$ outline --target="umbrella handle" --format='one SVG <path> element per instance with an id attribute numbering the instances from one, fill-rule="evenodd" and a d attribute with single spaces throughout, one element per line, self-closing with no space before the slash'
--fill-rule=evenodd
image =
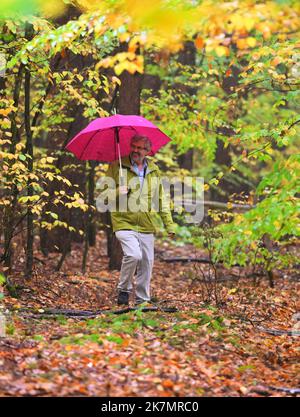
<path id="1" fill-rule="evenodd" d="M 120 186 L 124 186 L 125 184 L 125 180 L 124 176 L 120 175 Z"/>
<path id="2" fill-rule="evenodd" d="M 117 142 L 118 150 L 119 161 L 120 171 L 120 184 L 121 186 L 125 185 L 124 182 L 125 182 L 124 179 L 122 167 L 121 160 L 120 149 L 119 142 Z"/>
<path id="3" fill-rule="evenodd" d="M 116 134 L 117 140 L 118 154 L 119 162 L 120 172 L 119 170 L 120 174 L 120 185 L 123 186 L 125 185 L 125 180 L 123 174 L 121 159 L 120 147 L 119 140 L 118 129 L 117 131 L 117 136 Z"/>

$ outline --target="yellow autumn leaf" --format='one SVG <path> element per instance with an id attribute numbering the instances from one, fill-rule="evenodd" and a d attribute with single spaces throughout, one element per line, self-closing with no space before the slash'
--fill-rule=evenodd
<path id="1" fill-rule="evenodd" d="M 256 22 L 254 18 L 248 17 L 250 18 L 244 18 L 243 20 L 244 26 L 247 30 L 249 33 L 254 27 Z"/>
<path id="2" fill-rule="evenodd" d="M 138 70 L 136 65 L 134 63 L 128 62 L 126 68 L 125 68 L 130 74 L 134 74 Z"/>
<path id="3" fill-rule="evenodd" d="M 257 243 L 256 242 L 252 242 L 251 241 L 250 246 L 253 250 L 257 249 Z"/>
<path id="4" fill-rule="evenodd" d="M 243 50 L 241 49 L 246 49 L 248 48 L 248 44 L 246 39 L 244 38 L 239 38 L 238 40 L 237 38 L 236 44 L 238 48 L 238 49 Z"/>
<path id="5" fill-rule="evenodd" d="M 134 43 L 130 43 L 128 46 L 128 52 L 135 53 L 138 47 L 138 44 Z"/>
<path id="6" fill-rule="evenodd" d="M 120 86 L 121 85 L 121 81 L 118 77 L 114 76 L 112 78 L 112 82 L 118 84 Z"/>
<path id="7" fill-rule="evenodd" d="M 293 128 L 289 130 L 289 136 L 293 136 L 296 135 L 297 132 L 295 128 Z"/>
<path id="8" fill-rule="evenodd" d="M 113 29 L 117 29 L 123 25 L 125 20 L 125 17 L 119 14 L 111 13 L 106 16 L 106 22 L 110 28 L 111 27 Z M 98 4 L 99 6 L 99 1 Z"/>
<path id="9" fill-rule="evenodd" d="M 216 54 L 220 57 L 224 56 L 228 56 L 229 54 L 229 49 L 227 47 L 223 46 L 217 46 L 215 49 Z"/>
<path id="10" fill-rule="evenodd" d="M 8 109 L 0 109 L 0 115 L 6 116 L 13 110 L 10 108 L 6 108 Z"/>
<path id="11" fill-rule="evenodd" d="M 264 27 L 263 34 L 264 39 L 269 39 L 271 36 L 271 31 L 269 27 L 266 27 L 265 29 Z"/>
<path id="12" fill-rule="evenodd" d="M 16 148 L 17 151 L 19 151 L 26 146 L 24 145 L 26 144 L 18 143 L 17 143 Z"/>
<path id="13" fill-rule="evenodd" d="M 128 42 L 130 38 L 130 34 L 127 32 L 123 33 L 122 32 L 119 36 L 119 38 L 120 42 Z"/>
<path id="14" fill-rule="evenodd" d="M 51 2 L 40 2 L 39 6 L 43 15 L 47 17 L 53 17 L 60 16 L 65 12 L 67 5 L 61 0 L 51 0 Z"/>
<path id="15" fill-rule="evenodd" d="M 120 75 L 125 69 L 126 71 L 126 63 L 122 62 L 124 63 L 120 63 L 114 66 L 114 70 L 116 74 L 116 75 Z"/>
<path id="16" fill-rule="evenodd" d="M 108 57 L 103 59 L 95 65 L 95 70 L 99 70 L 100 67 L 106 68 L 110 67 L 112 63 L 112 58 L 110 57 Z"/>
<path id="17" fill-rule="evenodd" d="M 135 64 L 137 68 L 137 71 L 141 73 L 145 72 L 144 71 L 144 57 L 140 55 L 136 57 Z"/>
<path id="18" fill-rule="evenodd" d="M 122 62 L 128 60 L 134 60 L 136 56 L 135 53 L 131 52 L 122 52 L 115 55 L 115 60 L 119 60 L 117 61 Z"/>
<path id="19" fill-rule="evenodd" d="M 248 37 L 246 40 L 247 43 L 249 47 L 255 47 L 256 43 L 257 43 L 256 38 L 252 37 Z"/>

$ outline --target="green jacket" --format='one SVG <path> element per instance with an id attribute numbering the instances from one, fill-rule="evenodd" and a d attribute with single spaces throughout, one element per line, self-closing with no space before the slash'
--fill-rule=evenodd
<path id="1" fill-rule="evenodd" d="M 139 178 L 131 165 L 129 156 L 121 158 L 123 176 L 127 174 L 127 180 L 125 183 L 129 188 L 128 200 L 132 199 L 134 206 L 126 205 L 124 206 L 128 211 L 121 211 L 119 205 L 119 187 L 120 183 L 119 172 L 119 161 L 112 162 L 106 172 L 106 176 L 112 178 L 116 183 L 116 191 L 107 185 L 105 189 L 101 190 L 102 198 L 107 197 L 116 201 L 116 208 L 111 213 L 113 232 L 126 229 L 137 231 L 144 233 L 157 233 L 161 231 L 161 226 L 160 217 L 168 233 L 169 232 L 175 232 L 175 224 L 173 221 L 168 201 L 160 179 L 161 175 L 159 168 L 155 163 L 147 158 L 148 163 L 143 185 L 142 190 L 140 190 L 140 183 Z M 158 203 L 155 207 L 154 200 Z M 126 199 L 126 195 L 122 197 Z M 130 207 L 134 207 L 133 211 Z"/>

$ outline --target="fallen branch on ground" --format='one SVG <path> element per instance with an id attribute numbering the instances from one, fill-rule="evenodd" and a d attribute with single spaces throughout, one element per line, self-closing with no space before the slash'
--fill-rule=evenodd
<path id="1" fill-rule="evenodd" d="M 191 199 L 184 199 L 184 207 L 187 208 L 198 206 L 202 206 L 211 208 L 224 209 L 233 210 L 231 209 L 244 210 L 250 210 L 256 207 L 256 205 L 242 204 L 233 203 L 229 202 L 220 202 L 216 201 L 206 200 L 199 201 Z M 181 204 L 181 200 L 180 199 L 177 203 L 177 204 Z M 175 199 L 174 204 L 176 204 L 176 200 Z"/>
<path id="2" fill-rule="evenodd" d="M 296 336 L 300 336 L 300 331 L 292 330 L 287 330 L 271 329 L 265 328 L 261 326 L 256 328 L 258 329 L 258 330 L 263 332 L 277 336 L 285 335 Z"/>
<path id="3" fill-rule="evenodd" d="M 135 311 L 141 309 L 136 307 L 127 307 L 127 308 L 116 310 L 98 310 L 94 311 L 82 310 L 60 309 L 42 309 L 39 311 L 34 311 L 26 309 L 21 309 L 17 311 L 32 313 L 28 315 L 24 314 L 27 316 L 34 317 L 34 316 L 43 317 L 52 317 L 56 315 L 61 315 L 69 317 L 86 318 L 93 318 L 103 314 L 120 314 L 127 313 L 131 311 Z M 179 311 L 176 307 L 166 307 L 162 308 L 153 306 L 155 307 L 145 307 L 141 308 L 142 313 L 143 312 L 158 311 L 171 313 Z"/>
<path id="4" fill-rule="evenodd" d="M 292 394 L 300 394 L 300 388 L 293 388 L 279 387 L 269 386 L 268 388 L 272 389 L 273 390 L 284 392 Z"/>
<path id="5" fill-rule="evenodd" d="M 187 263 L 194 262 L 201 263 L 210 264 L 212 263 L 210 259 L 206 258 L 190 257 L 174 257 L 166 258 L 162 256 L 158 253 L 158 256 L 161 261 L 169 263 L 174 262 L 180 262 Z M 230 266 L 233 267 L 239 267 L 244 268 L 247 266 L 238 264 L 234 264 Z M 214 263 L 215 266 L 224 266 L 223 262 L 219 260 L 219 262 Z M 296 265 L 291 266 L 291 268 L 296 268 L 298 269 L 300 265 L 296 263 Z M 259 275 L 262 273 L 256 273 L 255 274 Z"/>

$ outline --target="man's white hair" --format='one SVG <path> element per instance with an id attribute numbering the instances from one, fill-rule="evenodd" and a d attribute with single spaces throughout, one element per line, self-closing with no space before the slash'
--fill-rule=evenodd
<path id="1" fill-rule="evenodd" d="M 143 135 L 135 134 L 131 139 L 131 144 L 136 142 L 139 141 L 143 141 L 144 143 L 145 148 L 149 151 L 152 149 L 152 143 L 150 139 L 147 136 Z"/>

